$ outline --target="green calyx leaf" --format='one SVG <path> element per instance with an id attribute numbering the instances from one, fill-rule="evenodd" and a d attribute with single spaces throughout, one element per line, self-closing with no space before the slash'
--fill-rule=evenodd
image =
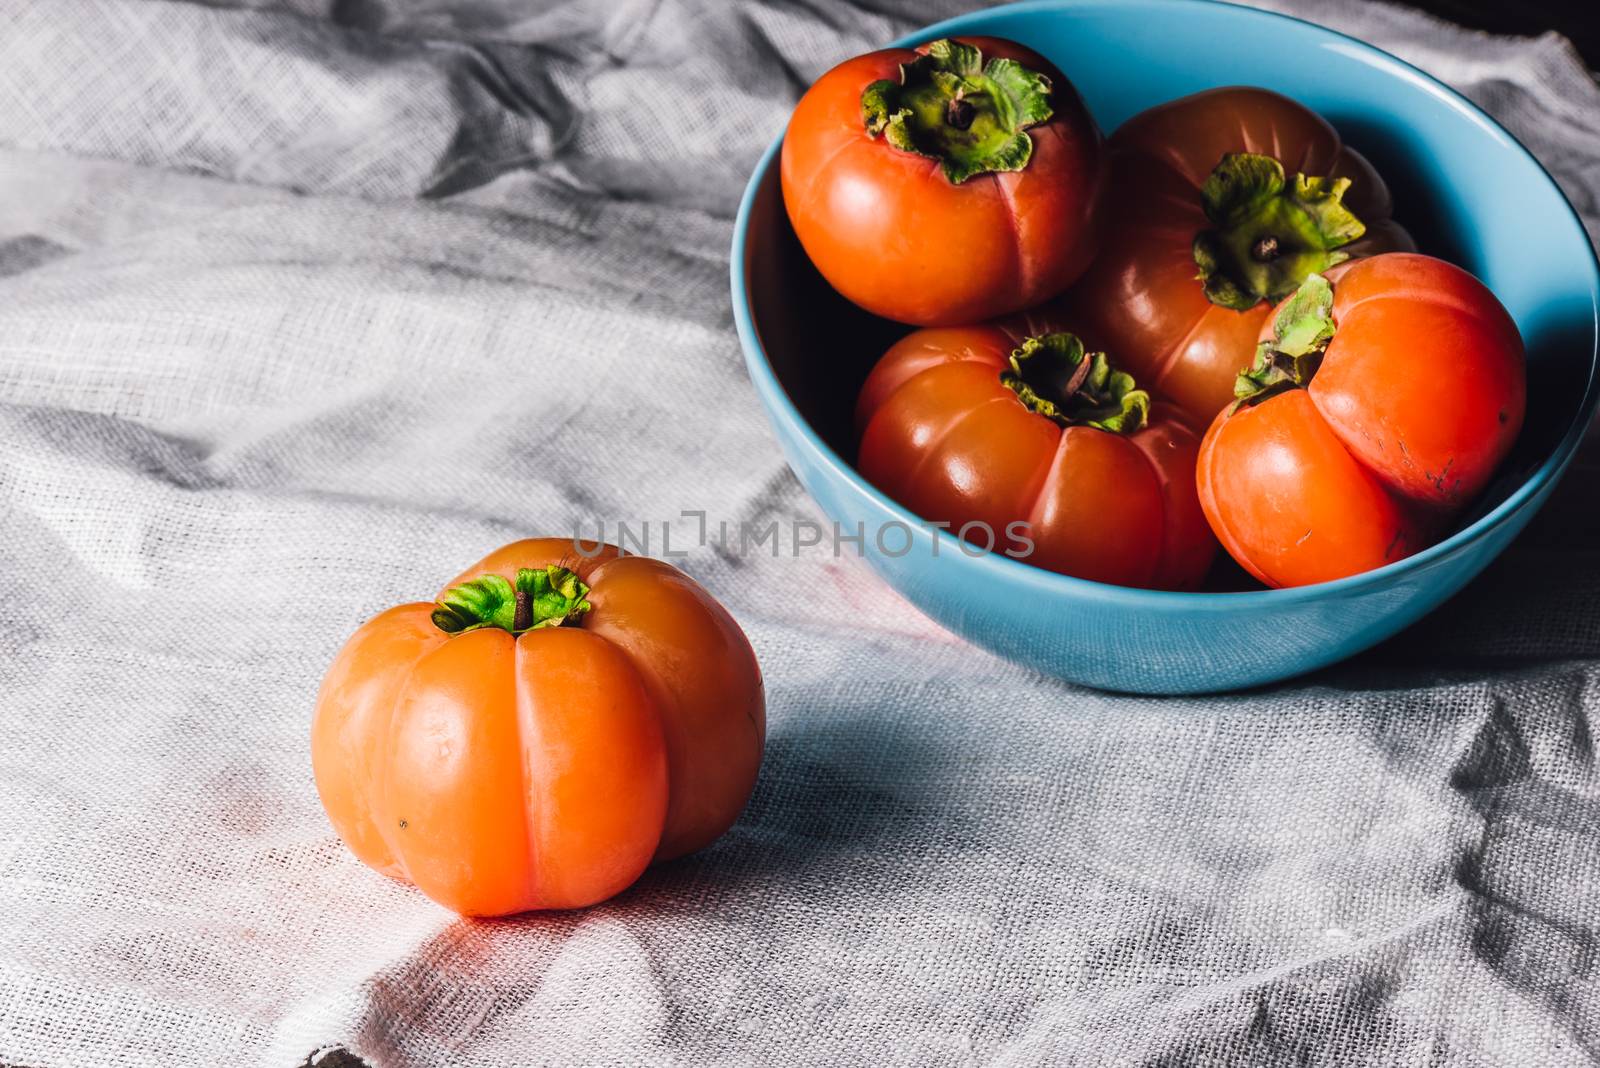
<path id="1" fill-rule="evenodd" d="M 1010 370 L 1001 373 L 1001 382 L 1014 392 L 1025 408 L 1063 426 L 1086 426 L 1114 433 L 1132 434 L 1148 424 L 1150 396 L 1137 388 L 1133 376 L 1113 368 L 1104 352 L 1087 352 L 1078 337 L 1069 333 L 1054 333 L 1025 339 L 1010 355 Z"/>
<path id="2" fill-rule="evenodd" d="M 593 606 L 585 599 L 590 588 L 571 570 L 555 565 L 540 569 L 519 569 L 514 583 L 497 574 L 489 574 L 451 588 L 440 599 L 431 617 L 433 623 L 446 633 L 457 634 L 485 627 L 497 627 L 515 635 L 541 628 L 559 626 L 573 622 Z"/>
<path id="3" fill-rule="evenodd" d="M 1215 304 L 1244 311 L 1263 301 L 1278 301 L 1294 291 L 1310 274 L 1323 272 L 1349 257 L 1341 248 L 1363 236 L 1367 227 L 1342 203 L 1351 179 L 1295 175 L 1290 179 L 1277 159 L 1247 152 L 1225 155 L 1200 188 L 1202 205 L 1211 227 L 1196 234 L 1192 252 L 1206 295 Z"/>
<path id="4" fill-rule="evenodd" d="M 1273 323 L 1273 338 L 1259 342 L 1252 366 L 1240 373 L 1235 382 L 1236 409 L 1239 405 L 1254 405 L 1285 391 L 1308 386 L 1320 366 L 1324 354 L 1336 331 L 1333 315 L 1333 289 L 1328 280 L 1320 274 L 1312 273 L 1278 312 Z"/>
<path id="5" fill-rule="evenodd" d="M 1034 145 L 1026 130 L 1052 117 L 1050 78 L 1010 59 L 996 58 L 984 62 L 980 48 L 945 38 L 928 45 L 925 53 L 900 68 L 900 81 L 882 80 L 868 84 L 862 95 L 863 124 L 871 137 L 882 137 L 891 147 L 939 160 L 946 178 L 957 185 L 978 174 L 1025 169 Z"/>

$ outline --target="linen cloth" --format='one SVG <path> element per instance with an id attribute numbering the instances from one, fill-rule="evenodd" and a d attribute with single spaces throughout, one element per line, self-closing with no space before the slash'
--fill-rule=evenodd
<path id="1" fill-rule="evenodd" d="M 343 1049 L 375 1065 L 638 1064 L 1584 1064 L 1600 1059 L 1600 794 L 1593 754 L 1600 685 L 1600 469 L 1591 447 L 1528 534 L 1457 601 L 1377 651 L 1294 684 L 1229 697 L 1142 699 L 1094 693 L 1027 672 L 950 637 L 899 599 L 858 560 L 815 548 L 776 559 L 695 549 L 681 563 L 736 613 L 762 659 L 769 693 L 769 751 L 753 801 L 726 838 L 597 909 L 495 922 L 465 922 L 361 866 L 332 836 L 312 788 L 306 734 L 318 679 L 348 632 L 385 605 L 430 595 L 441 580 L 502 541 L 606 519 L 805 522 L 818 516 L 786 469 L 743 372 L 725 282 L 731 217 L 743 179 L 805 85 L 833 63 L 962 5 L 901 0 L 298 0 L 259 11 L 154 0 L 0 0 L 0 1063 L 31 1065 L 302 1065 Z M 1600 93 L 1563 39 L 1495 40 L 1386 6 L 1278 3 L 1376 43 L 1448 80 L 1491 111 L 1540 157 L 1600 234 Z"/>

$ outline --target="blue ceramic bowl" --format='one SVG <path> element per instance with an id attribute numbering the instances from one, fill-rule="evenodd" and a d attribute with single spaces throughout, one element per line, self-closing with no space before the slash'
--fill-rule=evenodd
<path id="1" fill-rule="evenodd" d="M 1486 282 L 1515 317 L 1530 352 L 1528 425 L 1495 484 L 1451 537 L 1414 556 L 1370 573 L 1308 587 L 1240 592 L 1172 593 L 1129 589 L 1061 576 L 997 554 L 967 555 L 953 536 L 929 529 L 851 468 L 854 393 L 873 362 L 903 329 L 869 317 L 834 294 L 810 266 L 789 227 L 781 199 L 775 142 L 757 165 L 740 208 L 732 251 L 732 303 L 750 374 L 794 472 L 846 535 L 864 526 L 869 560 L 888 582 L 935 620 L 979 645 L 1053 675 L 1105 689 L 1158 693 L 1216 692 L 1279 680 L 1338 661 L 1395 634 L 1457 592 L 1501 552 L 1543 504 L 1577 447 L 1596 406 L 1597 319 L 1600 277 L 1587 233 L 1553 181 L 1516 141 L 1469 102 L 1413 67 L 1351 38 L 1275 14 L 1197 0 L 1037 0 L 966 15 L 931 27 L 901 44 L 960 34 L 998 35 L 1027 43 L 1067 72 L 1106 132 L 1148 106 L 1215 86 L 1248 82 L 1280 91 L 1319 111 L 1378 166 L 1394 188 L 1398 216 L 1427 252 L 1455 261 Z"/>

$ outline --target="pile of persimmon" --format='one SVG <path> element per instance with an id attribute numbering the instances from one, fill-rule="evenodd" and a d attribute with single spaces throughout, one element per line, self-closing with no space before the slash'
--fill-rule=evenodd
<path id="1" fill-rule="evenodd" d="M 780 178 L 789 220 L 815 267 L 840 294 L 876 315 L 913 327 L 872 366 L 856 402 L 859 470 L 917 515 L 992 549 L 1001 530 L 1031 564 L 1098 582 L 1173 590 L 1201 589 L 1220 545 L 1261 582 L 1281 587 L 1338 579 L 1392 563 L 1433 543 L 1486 485 L 1524 420 L 1525 358 L 1516 326 L 1492 294 L 1462 269 L 1416 253 L 1377 171 L 1311 110 L 1262 88 L 1215 89 L 1149 109 L 1104 140 L 1071 82 L 1042 56 L 1012 41 L 968 37 L 858 56 L 829 71 L 799 101 L 784 140 Z M 752 793 L 766 721 L 760 668 L 738 624 L 705 590 L 668 564 L 550 538 L 507 545 L 448 583 L 435 599 L 392 607 L 358 629 L 328 669 L 311 732 L 315 782 L 335 830 L 359 859 L 464 915 L 591 905 L 628 888 L 648 866 L 708 846 L 731 825 Z"/>
<path id="2" fill-rule="evenodd" d="M 784 137 L 780 179 L 789 221 L 813 265 L 840 294 L 873 314 L 917 328 L 888 349 L 869 374 L 857 402 L 858 470 L 914 514 L 956 531 L 1028 530 L 1029 562 L 1067 575 L 1125 585 L 1192 591 L 1205 583 L 1218 541 L 1243 568 L 1271 587 L 1334 580 L 1394 562 L 1436 541 L 1485 485 L 1519 433 L 1525 409 L 1524 351 L 1515 325 L 1491 292 L 1459 267 L 1416 253 L 1380 174 L 1320 116 L 1284 95 L 1253 87 L 1213 89 L 1148 109 L 1104 139 L 1071 82 L 1043 56 L 1013 41 L 975 36 L 858 56 L 825 73 L 800 100 Z"/>

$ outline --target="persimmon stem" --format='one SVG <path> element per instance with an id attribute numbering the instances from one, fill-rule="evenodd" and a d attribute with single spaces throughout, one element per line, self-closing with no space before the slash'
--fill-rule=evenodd
<path id="1" fill-rule="evenodd" d="M 1331 283 L 1320 274 L 1312 273 L 1274 317 L 1272 338 L 1259 342 L 1253 364 L 1241 371 L 1236 380 L 1234 408 L 1258 404 L 1280 393 L 1309 386 L 1319 368 L 1326 349 L 1337 331 L 1333 316 L 1333 291 Z"/>
<path id="2" fill-rule="evenodd" d="M 1025 339 L 1010 357 L 1010 369 L 1001 373 L 1001 381 L 1027 409 L 1062 426 L 1087 426 L 1115 433 L 1134 433 L 1147 424 L 1150 402 L 1149 394 L 1137 388 L 1132 376 L 1112 368 L 1104 352 L 1087 352 L 1078 337 L 1068 333 L 1053 333 Z"/>
<path id="3" fill-rule="evenodd" d="M 957 130 L 966 130 L 970 128 L 976 116 L 976 109 L 970 102 L 959 95 L 951 100 L 947 108 L 946 123 Z"/>
<path id="4" fill-rule="evenodd" d="M 431 616 L 433 623 L 446 633 L 457 634 L 485 627 L 497 627 L 515 635 L 531 630 L 573 624 L 592 607 L 586 597 L 590 589 L 573 571 L 556 565 L 540 569 L 519 569 L 514 583 L 497 574 L 488 574 L 453 587 L 441 597 Z"/>
<path id="5" fill-rule="evenodd" d="M 893 148 L 939 160 L 945 177 L 955 185 L 979 174 L 1023 170 L 1031 157 L 1033 142 L 1026 130 L 1050 119 L 1053 113 L 1049 100 L 1052 89 L 1049 77 L 1008 58 L 985 59 L 979 47 L 943 38 L 929 44 L 914 60 L 901 66 L 898 80 L 886 79 L 870 83 L 861 96 L 862 122 L 869 136 L 883 139 Z"/>
<path id="6" fill-rule="evenodd" d="M 1244 311 L 1264 301 L 1279 301 L 1291 293 L 1311 274 L 1322 272 L 1350 257 L 1343 247 L 1365 235 L 1366 226 L 1342 201 L 1351 184 L 1351 179 L 1287 174 L 1278 159 L 1254 153 L 1231 153 L 1224 156 L 1201 187 L 1201 203 L 1210 225 L 1193 238 L 1192 253 L 1206 296 L 1213 304 Z"/>

